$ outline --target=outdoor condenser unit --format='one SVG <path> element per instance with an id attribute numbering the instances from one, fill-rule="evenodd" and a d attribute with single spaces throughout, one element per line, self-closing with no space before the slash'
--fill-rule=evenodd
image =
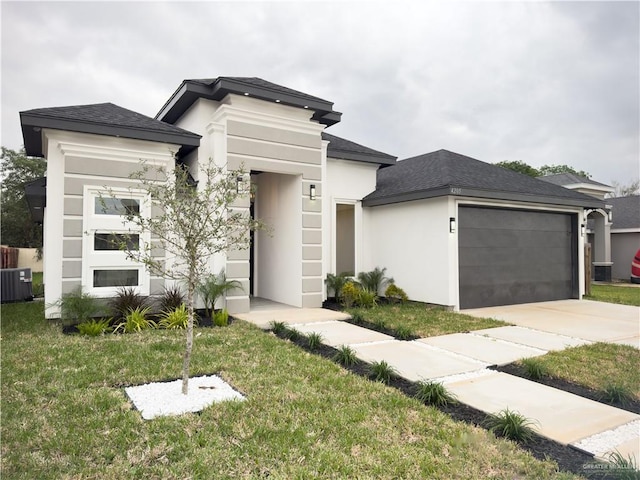
<path id="1" fill-rule="evenodd" d="M 31 268 L 12 268 L 10 269 L 4 269 L 0 270 L 0 298 L 2 303 L 11 302 L 19 302 L 33 299 L 32 284 L 32 275 Z"/>

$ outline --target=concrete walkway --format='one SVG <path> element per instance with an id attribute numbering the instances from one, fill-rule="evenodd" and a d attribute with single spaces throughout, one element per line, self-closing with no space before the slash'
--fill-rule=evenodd
<path id="1" fill-rule="evenodd" d="M 640 416 L 521 378 L 487 369 L 491 365 L 507 364 L 522 358 L 543 355 L 549 351 L 601 341 L 634 341 L 632 319 L 634 313 L 627 309 L 610 308 L 597 302 L 588 302 L 596 306 L 562 301 L 511 307 L 498 313 L 498 317 L 516 325 L 420 339 L 413 341 L 399 341 L 387 335 L 341 321 L 345 314 L 321 309 L 269 309 L 236 316 L 264 328 L 272 321 L 282 321 L 305 334 L 313 332 L 320 333 L 325 344 L 335 347 L 347 345 L 354 349 L 360 359 L 369 362 L 384 360 L 397 370 L 398 374 L 411 381 L 430 380 L 441 382 L 464 403 L 491 414 L 507 408 L 536 421 L 537 432 L 562 444 L 570 444 L 603 458 L 615 449 L 625 456 L 633 455 L 640 460 Z M 622 312 L 621 317 L 600 318 L 603 312 L 617 315 Z M 487 315 L 487 311 L 506 307 L 495 307 L 470 314 Z"/>
<path id="2" fill-rule="evenodd" d="M 561 300 L 557 301 L 462 310 L 461 313 L 478 317 L 499 319 L 520 326 L 532 328 L 538 330 L 596 342 L 604 342 L 626 344 L 640 348 L 640 308 L 638 307 L 585 300 Z"/>

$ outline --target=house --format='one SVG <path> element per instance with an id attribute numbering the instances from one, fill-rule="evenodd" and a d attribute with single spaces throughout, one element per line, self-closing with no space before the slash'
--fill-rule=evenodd
<path id="1" fill-rule="evenodd" d="M 605 201 L 612 206 L 613 215 L 611 228 L 610 230 L 611 240 L 610 238 L 613 265 L 612 270 L 612 278 L 619 279 L 628 281 L 631 275 L 631 263 L 636 253 L 640 247 L 640 195 L 633 195 L 632 196 L 613 198 L 609 198 Z"/>
<path id="2" fill-rule="evenodd" d="M 79 286 L 93 295 L 109 297 L 122 285 L 132 286 L 143 295 L 159 293 L 167 282 L 163 278 L 151 277 L 143 267 L 126 259 L 121 251 L 111 249 L 103 237 L 121 232 L 123 208 L 150 214 L 143 194 L 129 194 L 127 188 L 136 184 L 128 176 L 139 167 L 140 159 L 167 168 L 177 161 L 187 166 L 196 181 L 200 166 L 210 161 L 233 168 L 243 165 L 255 187 L 255 195 L 246 195 L 234 208 L 250 212 L 270 225 L 272 233 L 256 232 L 250 251 L 230 251 L 210 259 L 212 272 L 225 268 L 228 278 L 238 280 L 243 287 L 227 294 L 226 305 L 231 313 L 250 311 L 252 295 L 299 307 L 320 307 L 325 296 L 324 279 L 327 273 L 358 272 L 384 265 L 412 299 L 459 308 L 579 297 L 583 294 L 585 209 L 604 209 L 604 203 L 594 197 L 444 150 L 397 162 L 395 157 L 324 132 L 342 118 L 329 101 L 256 78 L 222 77 L 184 81 L 153 119 L 110 103 L 29 110 L 20 114 L 26 153 L 47 158 L 47 182 L 34 185 L 30 205 L 41 213 L 45 232 L 44 261 L 46 316 L 53 319 L 60 314 L 53 302 Z M 108 188 L 123 195 L 104 208 L 97 208 L 101 192 Z M 165 252 L 157 247 L 156 254 L 161 259 Z"/>
<path id="3" fill-rule="evenodd" d="M 597 281 L 612 281 L 612 267 L 613 269 L 611 238 L 612 206 L 607 198 L 605 208 L 599 207 L 585 211 L 587 222 L 587 241 L 592 247 L 592 278 Z M 541 180 L 592 196 L 601 200 L 605 201 L 605 197 L 614 191 L 613 187 L 598 182 L 572 173 L 564 173 L 539 177 Z"/>

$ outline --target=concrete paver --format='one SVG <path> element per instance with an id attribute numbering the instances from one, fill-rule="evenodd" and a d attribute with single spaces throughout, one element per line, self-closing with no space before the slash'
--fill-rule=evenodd
<path id="1" fill-rule="evenodd" d="M 426 380 L 483 369 L 487 364 L 434 348 L 416 341 L 400 341 L 395 340 L 387 342 L 372 344 L 352 345 L 359 358 L 370 362 L 384 360 L 396 369 L 398 374 L 409 380 L 414 381 Z"/>
<path id="2" fill-rule="evenodd" d="M 289 325 L 294 324 L 302 324 L 336 320 L 345 320 L 351 318 L 348 314 L 331 310 L 319 308 L 280 308 L 276 309 L 269 309 L 253 311 L 247 313 L 233 314 L 233 317 L 252 323 L 264 329 L 269 329 L 271 321 L 283 322 Z"/>
<path id="3" fill-rule="evenodd" d="M 335 347 L 345 345 L 393 340 L 394 337 L 368 329 L 348 323 L 340 321 L 329 321 L 331 322 L 314 323 L 310 323 L 298 325 L 294 324 L 295 328 L 299 331 L 305 334 L 315 332 L 321 334 L 323 339 L 321 343 Z"/>
<path id="4" fill-rule="evenodd" d="M 536 349 L 527 346 L 510 343 L 483 336 L 464 333 L 453 334 L 424 338 L 417 341 L 466 356 L 490 364 L 504 365 L 519 359 L 543 355 L 548 352 L 544 350 Z"/>
<path id="5" fill-rule="evenodd" d="M 592 343 L 586 340 L 560 335 L 524 327 L 514 326 L 499 327 L 473 331 L 472 334 L 486 336 L 533 347 L 548 351 L 557 350 L 562 350 L 566 348 Z"/>
<path id="6" fill-rule="evenodd" d="M 626 339 L 632 339 L 640 335 L 640 307 L 585 300 L 561 300 L 557 301 L 483 308 L 464 310 L 460 312 L 473 316 L 494 318 L 521 326 L 558 334 L 594 341 L 614 342 Z"/>
<path id="7" fill-rule="evenodd" d="M 528 418 L 537 421 L 538 433 L 564 444 L 572 443 L 596 433 L 611 429 L 640 418 L 638 415 L 574 395 L 570 393 L 500 372 L 493 374 L 447 384 L 448 389 L 456 395 L 460 401 L 486 412 L 495 413 L 506 408 L 518 412 Z"/>

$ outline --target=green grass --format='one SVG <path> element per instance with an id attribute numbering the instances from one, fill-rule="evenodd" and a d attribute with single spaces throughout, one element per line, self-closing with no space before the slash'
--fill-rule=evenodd
<path id="1" fill-rule="evenodd" d="M 32 272 L 32 289 L 34 297 L 40 297 L 44 296 L 43 276 L 43 272 Z"/>
<path id="2" fill-rule="evenodd" d="M 586 299 L 604 302 L 629 305 L 636 306 L 640 306 L 640 288 L 634 287 L 617 286 L 609 285 L 595 285 L 591 285 L 591 295 L 585 296 L 583 297 Z"/>
<path id="3" fill-rule="evenodd" d="M 353 375 L 332 362 L 306 352 L 296 346 L 238 320 L 226 328 L 198 329 L 192 360 L 192 375 L 218 373 L 247 396 L 247 401 L 218 404 L 194 414 L 143 421 L 124 396 L 123 385 L 179 378 L 185 333 L 179 330 L 149 330 L 129 335 L 108 335 L 95 338 L 62 335 L 59 326 L 43 321 L 42 303 L 2 305 L 1 457 L 2 479 L 141 478 L 243 479 L 248 478 L 294 479 L 315 478 L 393 479 L 576 478 L 565 474 L 555 474 L 555 463 L 538 461 L 512 443 L 495 438 L 483 429 L 456 422 L 444 414 L 379 383 Z"/>
<path id="4" fill-rule="evenodd" d="M 491 319 L 484 319 L 449 311 L 442 307 L 433 306 L 417 303 L 406 303 L 404 304 L 387 304 L 365 309 L 353 308 L 347 310 L 352 316 L 360 315 L 366 320 L 377 325 L 383 325 L 389 329 L 408 328 L 414 334 L 420 337 L 434 336 L 509 325 L 506 323 Z"/>
<path id="5" fill-rule="evenodd" d="M 633 397 L 640 400 L 640 350 L 631 346 L 602 343 L 588 345 L 570 348 L 560 351 L 551 352 L 543 356 L 536 357 L 536 361 L 547 374 L 554 377 L 561 378 L 605 393 L 614 384 L 630 392 Z"/>

